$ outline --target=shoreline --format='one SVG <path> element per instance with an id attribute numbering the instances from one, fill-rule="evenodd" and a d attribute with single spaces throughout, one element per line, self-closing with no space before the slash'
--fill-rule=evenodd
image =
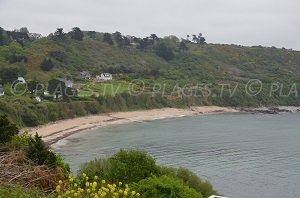
<path id="1" fill-rule="evenodd" d="M 20 131 L 24 132 L 26 131 L 33 135 L 37 132 L 49 146 L 69 136 L 83 131 L 107 126 L 138 122 L 150 121 L 154 120 L 171 118 L 191 116 L 224 113 L 233 113 L 240 112 L 240 110 L 233 108 L 228 107 L 208 106 L 196 106 L 185 109 L 173 108 L 165 108 L 159 109 L 145 110 L 126 112 L 116 112 L 104 114 L 93 115 L 82 117 L 75 118 L 71 119 L 62 120 L 35 127 L 29 128 L 24 128 Z"/>

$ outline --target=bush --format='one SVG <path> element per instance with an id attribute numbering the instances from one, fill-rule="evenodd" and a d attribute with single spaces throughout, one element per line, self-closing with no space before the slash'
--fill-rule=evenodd
<path id="1" fill-rule="evenodd" d="M 97 198 L 101 197 L 106 198 L 124 198 L 126 197 L 131 198 L 140 197 L 140 193 L 131 190 L 128 185 L 126 185 L 121 182 L 114 184 L 110 184 L 105 181 L 97 176 L 91 178 L 87 177 L 85 173 L 83 173 L 82 176 L 75 179 L 71 176 L 69 176 L 69 180 L 63 181 L 59 181 L 56 187 L 56 191 L 55 195 L 58 197 L 72 197 Z"/>
<path id="2" fill-rule="evenodd" d="M 147 198 L 151 197 L 160 198 L 174 197 L 179 198 L 202 198 L 202 197 L 201 193 L 195 191 L 194 189 L 190 188 L 184 184 L 181 180 L 166 176 L 156 177 L 155 176 L 140 181 L 140 182 L 136 183 L 132 185 L 132 189 L 133 189 L 141 193 L 141 197 Z"/>
<path id="3" fill-rule="evenodd" d="M 10 122 L 7 116 L 8 115 L 0 115 L 0 143 L 5 143 L 10 142 L 13 136 L 18 134 L 19 132 L 19 131 L 16 125 Z"/>
<path id="4" fill-rule="evenodd" d="M 40 67 L 43 71 L 50 71 L 54 66 L 54 65 L 51 59 L 45 58 L 41 64 Z"/>
<path id="5" fill-rule="evenodd" d="M 1 184 L 0 189 L 0 193 L 1 197 L 6 198 L 39 198 L 44 197 L 42 198 L 51 197 L 49 196 L 44 194 L 44 193 L 37 189 L 32 189 L 24 188 L 20 186 L 13 186 L 13 187 L 6 185 L 8 186 Z"/>
<path id="6" fill-rule="evenodd" d="M 147 155 L 145 152 L 139 151 L 129 151 L 121 150 L 110 158 L 109 160 L 112 166 L 114 179 L 115 178 L 116 178 L 120 179 L 125 182 L 128 183 L 136 182 L 156 174 L 158 173 L 158 168 L 155 163 L 155 161 L 152 157 Z"/>
<path id="7" fill-rule="evenodd" d="M 107 159 L 96 159 L 88 163 L 83 164 L 80 169 L 78 173 L 85 173 L 89 176 L 96 175 L 100 177 L 108 180 L 112 182 L 119 181 L 123 181 L 127 183 L 137 182 L 150 176 L 158 174 L 158 166 L 156 166 L 155 161 L 152 157 L 148 156 L 145 152 L 139 151 L 128 151 L 122 150 L 117 153 L 111 157 Z"/>
<path id="8" fill-rule="evenodd" d="M 22 120 L 26 125 L 27 126 L 37 126 L 39 124 L 38 117 L 33 111 L 27 108 L 26 110 L 25 108 L 25 112 L 22 114 L 21 118 L 22 116 Z"/>
<path id="9" fill-rule="evenodd" d="M 196 190 L 198 192 L 199 192 L 206 198 L 214 194 L 218 194 L 213 188 L 213 187 L 208 181 L 204 181 L 200 179 L 197 175 L 187 169 L 183 168 L 177 168 L 179 169 L 164 167 L 162 167 L 160 171 L 161 176 L 162 175 L 166 175 L 173 178 L 177 178 L 183 181 L 185 185 Z"/>

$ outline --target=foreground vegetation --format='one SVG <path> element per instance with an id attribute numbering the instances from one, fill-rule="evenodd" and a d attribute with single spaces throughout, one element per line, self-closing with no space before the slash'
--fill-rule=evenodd
<path id="1" fill-rule="evenodd" d="M 108 158 L 100 159 L 96 159 L 81 165 L 80 169 L 76 175 L 72 175 L 68 166 L 61 157 L 51 151 L 37 134 L 33 137 L 27 134 L 19 134 L 18 127 L 8 120 L 7 116 L 1 114 L 0 119 L 0 134 L 1 138 L 0 149 L 0 195 L 6 197 L 19 197 L 23 198 L 48 197 L 104 197 L 108 198 L 119 197 L 142 197 L 146 198 L 151 197 L 164 198 L 164 197 L 199 198 L 206 198 L 213 194 L 217 194 L 210 183 L 201 179 L 195 174 L 184 168 L 176 168 L 164 167 L 157 165 L 154 158 L 141 151 L 126 150 L 122 150 Z"/>

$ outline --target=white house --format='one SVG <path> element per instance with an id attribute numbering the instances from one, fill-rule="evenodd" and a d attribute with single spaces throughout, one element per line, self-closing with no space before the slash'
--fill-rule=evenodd
<path id="1" fill-rule="evenodd" d="M 17 81 L 21 83 L 22 84 L 26 84 L 26 82 L 24 78 L 22 77 L 18 77 Z"/>
<path id="2" fill-rule="evenodd" d="M 97 75 L 96 78 L 97 81 L 108 81 L 112 80 L 112 74 L 108 73 L 102 73 L 101 75 Z"/>
<path id="3" fill-rule="evenodd" d="M 28 35 L 29 37 L 34 39 L 38 39 L 42 38 L 42 35 L 37 33 L 28 33 Z"/>
<path id="4" fill-rule="evenodd" d="M 2 85 L 0 83 L 0 96 L 3 96 L 4 94 L 4 89 Z"/>

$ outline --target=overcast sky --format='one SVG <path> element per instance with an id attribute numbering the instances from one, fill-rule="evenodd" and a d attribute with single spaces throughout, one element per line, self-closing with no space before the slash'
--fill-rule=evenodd
<path id="1" fill-rule="evenodd" d="M 300 0 L 0 0 L 0 25 L 5 29 L 11 30 L 25 26 L 32 32 L 42 33 L 44 35 L 54 32 L 57 27 L 62 27 L 68 32 L 72 27 L 77 26 L 84 30 L 93 30 L 103 32 L 112 32 L 119 31 L 126 35 L 145 36 L 155 32 L 158 36 L 174 35 L 185 38 L 187 34 L 195 34 L 202 32 L 209 43 L 222 43 L 248 45 L 257 45 L 283 47 L 300 50 Z"/>

